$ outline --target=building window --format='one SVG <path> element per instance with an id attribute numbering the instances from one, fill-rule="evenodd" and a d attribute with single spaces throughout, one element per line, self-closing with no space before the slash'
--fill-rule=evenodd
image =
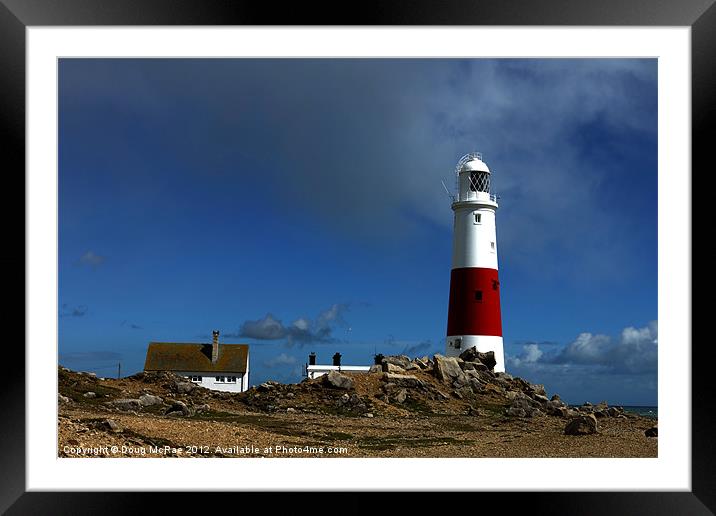
<path id="1" fill-rule="evenodd" d="M 493 242 L 495 241 L 491 242 L 491 250 L 494 251 L 495 249 L 495 242 Z"/>
<path id="2" fill-rule="evenodd" d="M 477 224 L 481 224 L 481 214 L 477 212 L 475 212 L 473 213 L 474 217 L 474 223 Z"/>
<path id="3" fill-rule="evenodd" d="M 483 298 L 482 294 L 483 294 L 481 290 L 476 290 L 475 293 L 475 300 L 478 302 L 482 302 Z"/>
<path id="4" fill-rule="evenodd" d="M 237 377 L 235 376 L 216 376 L 215 379 L 215 383 L 236 383 L 237 381 Z"/>
<path id="5" fill-rule="evenodd" d="M 202 381 L 202 376 L 190 376 L 190 380 L 195 383 L 201 383 Z"/>
<path id="6" fill-rule="evenodd" d="M 455 339 L 453 343 L 454 348 L 459 349 L 460 349 L 461 345 L 461 341 L 462 342 L 460 338 L 456 339 Z"/>

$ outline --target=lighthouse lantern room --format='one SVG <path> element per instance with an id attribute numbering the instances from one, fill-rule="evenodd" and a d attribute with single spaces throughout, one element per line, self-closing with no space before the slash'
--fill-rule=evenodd
<path id="1" fill-rule="evenodd" d="M 491 193 L 491 172 L 479 153 L 469 153 L 460 159 L 455 170 L 458 191 L 453 198 L 452 208 L 454 212 L 454 232 L 446 346 L 446 356 L 458 356 L 464 351 L 473 347 L 482 352 L 494 351 L 496 361 L 495 372 L 505 372 L 500 305 L 500 286 L 498 274 L 497 246 L 495 216 L 498 205 L 496 195 Z"/>

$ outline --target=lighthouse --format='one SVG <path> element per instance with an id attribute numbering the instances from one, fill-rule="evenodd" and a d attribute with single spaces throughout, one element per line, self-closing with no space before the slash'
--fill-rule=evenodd
<path id="1" fill-rule="evenodd" d="M 453 196 L 454 229 L 446 346 L 446 356 L 458 356 L 464 351 L 473 347 L 482 352 L 494 351 L 496 363 L 494 371 L 505 372 L 500 305 L 500 286 L 498 275 L 496 224 L 497 196 L 491 193 L 491 172 L 479 153 L 470 153 L 460 159 L 456 167 L 457 193 Z"/>

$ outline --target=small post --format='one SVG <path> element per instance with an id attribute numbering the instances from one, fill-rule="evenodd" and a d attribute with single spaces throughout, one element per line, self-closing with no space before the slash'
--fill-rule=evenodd
<path id="1" fill-rule="evenodd" d="M 121 373 L 121 363 L 122 362 L 118 363 L 118 368 L 117 379 L 120 379 Z"/>

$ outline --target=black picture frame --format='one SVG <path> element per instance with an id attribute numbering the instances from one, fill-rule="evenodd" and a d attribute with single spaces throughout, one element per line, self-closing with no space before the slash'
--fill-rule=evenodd
<path id="1" fill-rule="evenodd" d="M 18 198 L 25 204 L 25 29 L 30 26 L 151 25 L 426 25 L 683 26 L 691 27 L 692 61 L 692 169 L 705 169 L 716 123 L 716 0 L 467 0 L 429 1 L 374 0 L 351 3 L 332 2 L 286 3 L 215 0 L 115 0 L 109 3 L 95 0 L 0 0 L 0 133 L 2 137 L 6 203 L 1 204 L 5 221 L 16 221 L 19 208 L 8 200 Z M 716 408 L 709 381 L 708 342 L 694 342 L 692 349 L 692 488 L 691 492 L 482 493 L 463 509 L 484 510 L 496 503 L 516 509 L 524 508 L 533 513 L 566 514 L 713 514 L 716 509 L 715 424 L 711 414 Z M 146 498 L 161 496 L 162 512 L 189 509 L 187 496 L 176 493 L 153 494 L 45 492 L 27 493 L 25 487 L 25 346 L 12 340 L 4 344 L 5 372 L 0 406 L 3 414 L 0 432 L 0 509 L 8 514 L 101 514 L 146 512 L 154 501 Z M 20 281 L 17 271 L 25 268 L 24 233 L 18 224 L 6 223 L 5 228 L 15 242 L 23 241 L 21 257 L 16 243 L 2 258 L 8 281 Z M 291 504 L 293 513 L 312 508 L 304 503 L 311 493 L 271 494 L 271 504 Z M 14 338 L 13 328 L 24 318 L 24 304 L 7 295 L 6 330 Z M 343 512 L 357 512 L 360 506 L 377 504 L 359 493 L 350 493 L 340 502 Z M 404 510 L 419 507 L 423 497 L 414 495 L 404 502 Z M 261 494 L 241 494 L 242 505 L 267 502 L 247 499 Z M 215 495 L 211 502 L 228 501 L 226 496 Z"/>

